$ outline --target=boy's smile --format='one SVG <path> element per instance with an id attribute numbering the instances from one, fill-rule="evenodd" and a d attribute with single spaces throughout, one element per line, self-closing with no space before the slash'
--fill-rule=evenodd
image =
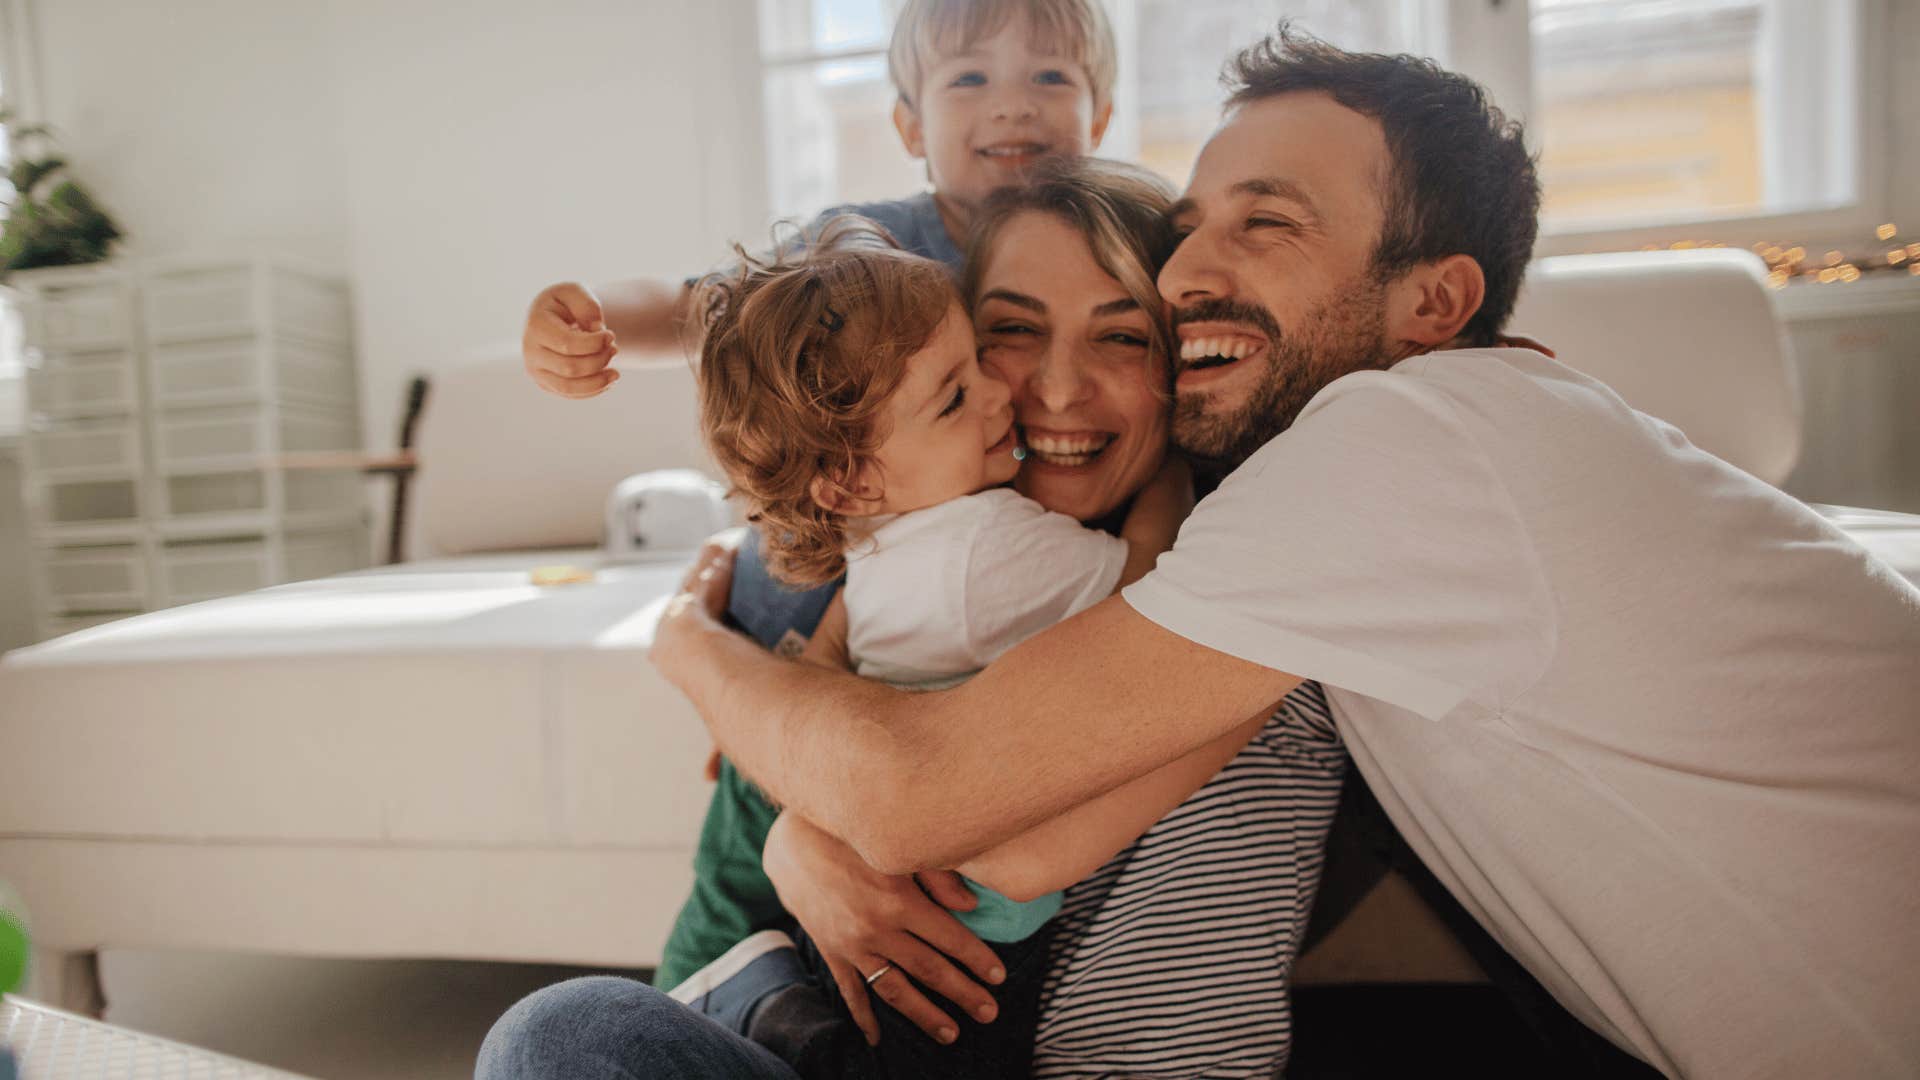
<path id="1" fill-rule="evenodd" d="M 964 51 L 941 57 L 927 69 L 914 103 L 898 102 L 894 120 L 908 152 L 926 160 L 935 193 L 960 219 L 953 223 L 965 227 L 965 216 L 996 189 L 1024 183 L 1029 169 L 1047 157 L 1087 155 L 1098 146 L 1111 112 L 1110 102 L 1097 104 L 1090 77 L 1082 65 L 1039 40 L 1027 18 L 1011 18 L 991 36 L 964 46 Z"/>

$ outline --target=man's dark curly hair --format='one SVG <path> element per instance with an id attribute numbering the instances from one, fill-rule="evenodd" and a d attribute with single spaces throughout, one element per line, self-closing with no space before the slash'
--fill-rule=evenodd
<path id="1" fill-rule="evenodd" d="M 1230 59 L 1222 78 L 1229 92 L 1228 108 L 1291 92 L 1324 92 L 1342 105 L 1381 123 L 1391 162 L 1383 193 L 1384 223 L 1372 265 L 1382 281 L 1393 279 L 1418 264 L 1462 253 L 1477 260 L 1485 277 L 1485 300 L 1462 332 L 1470 346 L 1492 345 L 1511 314 L 1536 237 L 1540 190 L 1534 161 L 1525 148 L 1521 123 L 1508 119 L 1473 81 L 1415 56 L 1347 52 L 1299 31 L 1283 20 L 1275 32 Z"/>

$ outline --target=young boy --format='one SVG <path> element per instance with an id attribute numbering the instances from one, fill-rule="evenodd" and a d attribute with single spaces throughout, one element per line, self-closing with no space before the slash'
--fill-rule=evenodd
<path id="1" fill-rule="evenodd" d="M 1116 54 L 1112 33 L 1097 0 L 910 0 L 893 28 L 888 71 L 897 93 L 894 122 L 907 153 L 926 162 L 932 191 L 889 202 L 836 207 L 822 214 L 804 233 L 814 237 L 831 218 L 854 212 L 881 224 L 905 250 L 941 262 L 958 273 L 973 211 L 996 189 L 1021 184 L 1034 165 L 1049 158 L 1086 155 L 1098 146 L 1111 116 Z M 668 990 L 751 934 L 788 921 L 759 862 L 776 811 L 727 763 L 723 762 L 695 858 L 695 887 L 673 928 L 654 981 Z M 679 344 L 692 308 L 691 283 L 628 281 L 602 287 L 598 295 L 573 282 L 550 286 L 530 306 L 522 352 L 528 372 L 544 389 L 568 397 L 594 397 L 619 378 L 609 366 L 621 343 L 647 349 Z M 812 635 L 840 583 L 794 591 L 773 581 L 760 561 L 758 540 L 742 546 L 728 611 L 735 623 L 769 648 L 795 656 Z"/>
<path id="2" fill-rule="evenodd" d="M 898 93 L 892 119 L 908 154 L 925 161 L 932 191 L 892 201 L 835 207 L 824 211 L 808 230 L 849 211 L 882 224 L 905 250 L 959 269 L 972 213 L 993 190 L 1022 183 L 1031 166 L 1049 157 L 1088 155 L 1099 146 L 1111 116 L 1117 49 L 1098 0 L 910 0 L 895 26 L 888 54 L 889 75 Z M 539 293 L 530 308 L 523 336 L 523 358 L 529 374 L 543 388 L 566 397 L 594 397 L 619 377 L 609 366 L 620 345 L 656 349 L 679 345 L 689 314 L 690 282 L 631 280 L 602 286 L 597 293 L 575 283 L 559 283 Z"/>

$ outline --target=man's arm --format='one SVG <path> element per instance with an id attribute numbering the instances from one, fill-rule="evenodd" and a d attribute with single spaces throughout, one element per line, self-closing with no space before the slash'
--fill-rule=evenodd
<path id="1" fill-rule="evenodd" d="M 1299 684 L 1300 678 L 1208 649 L 1157 626 L 1116 596 L 1021 644 L 964 685 L 939 693 L 906 693 L 859 678 L 781 662 L 720 625 L 710 611 L 724 603 L 732 552 L 710 550 L 689 580 L 689 591 L 671 603 L 656 636 L 652 660 L 692 701 L 731 760 L 777 799 L 848 842 L 872 865 L 891 874 L 954 865 L 1223 736 Z"/>

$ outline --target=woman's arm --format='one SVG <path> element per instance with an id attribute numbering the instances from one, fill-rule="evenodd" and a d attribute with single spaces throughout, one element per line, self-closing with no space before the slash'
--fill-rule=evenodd
<path id="1" fill-rule="evenodd" d="M 1129 545 L 1129 554 L 1115 591 L 1140 579 L 1154 567 L 1160 555 L 1173 547 L 1181 525 L 1195 504 L 1191 470 L 1184 458 L 1170 454 L 1159 471 L 1137 494 L 1120 530 L 1120 537 Z"/>
<path id="2" fill-rule="evenodd" d="M 959 871 L 1016 901 L 1028 901 L 1086 879 L 1207 783 L 1259 733 L 1274 709 L 1266 709 L 1238 728 L 1179 759 L 1054 818 L 961 864 Z"/>

